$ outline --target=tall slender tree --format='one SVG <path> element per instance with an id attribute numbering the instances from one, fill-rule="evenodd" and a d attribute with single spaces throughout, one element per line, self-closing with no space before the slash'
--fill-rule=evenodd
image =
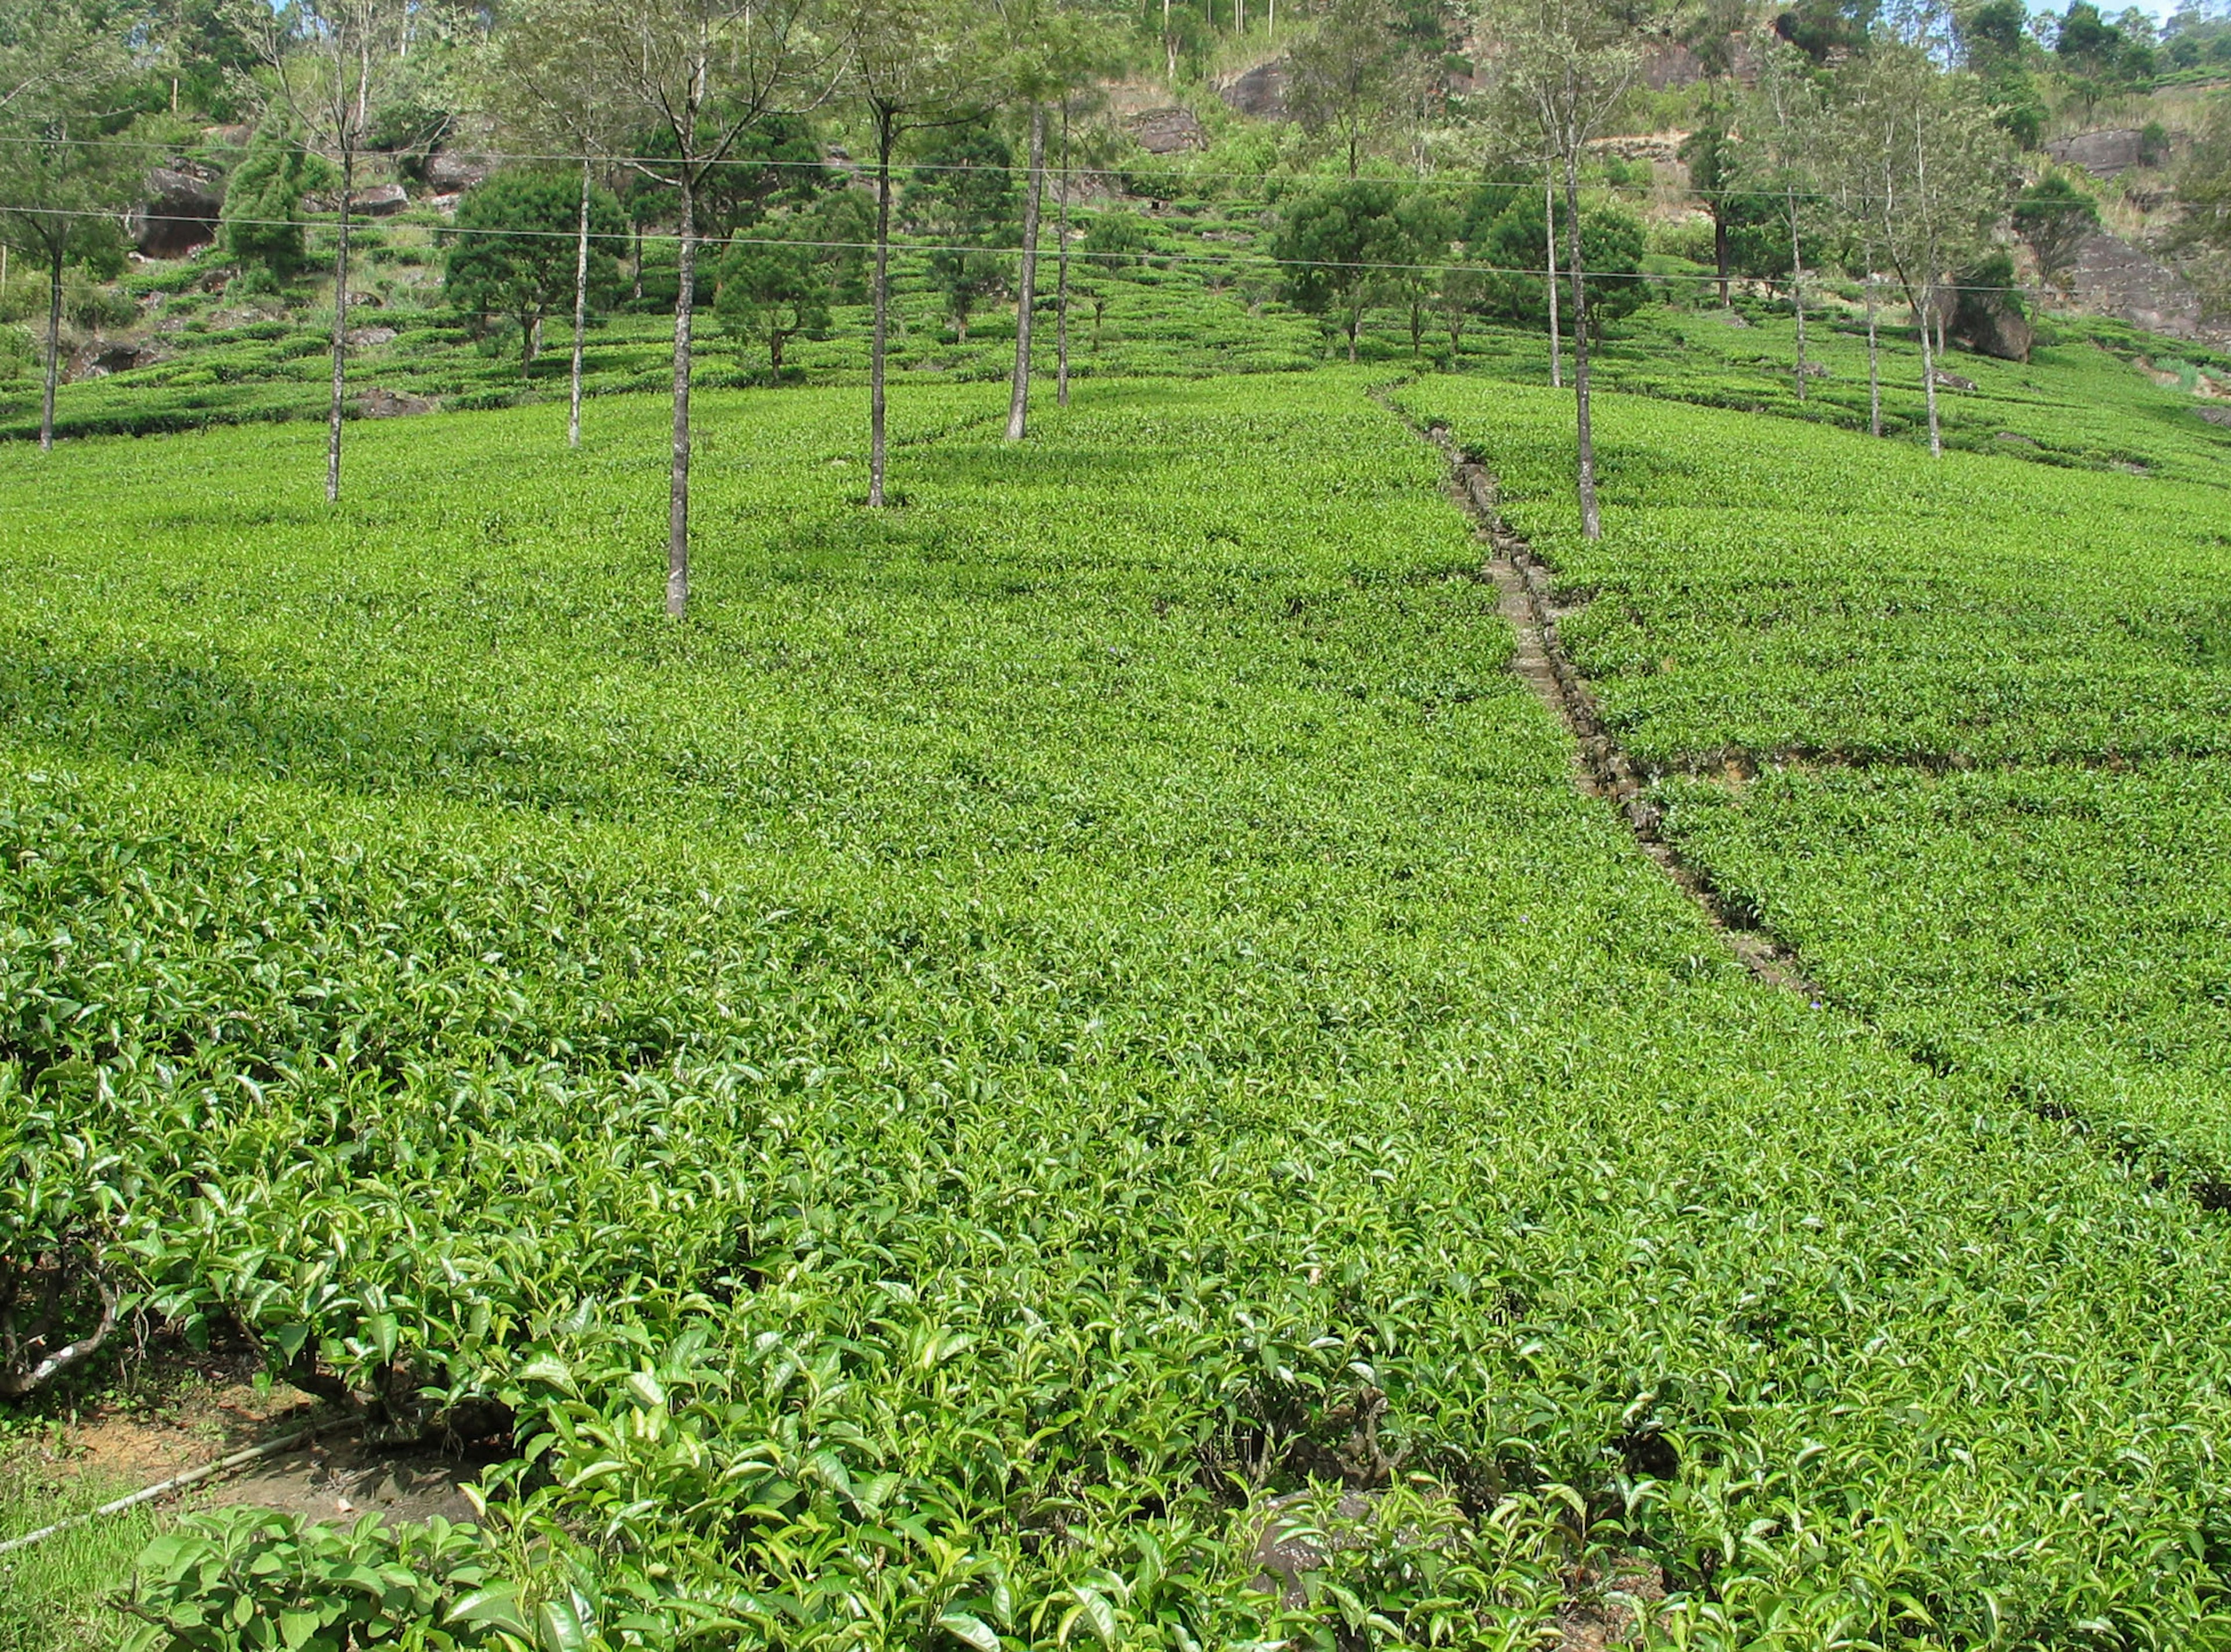
<path id="1" fill-rule="evenodd" d="M 1287 54 L 1288 100 L 1298 121 L 1311 133 L 1329 132 L 1344 152 L 1348 177 L 1358 177 L 1362 147 L 1385 118 L 1404 63 L 1406 47 L 1388 0 L 1328 0 L 1317 15 L 1316 30 Z"/>
<path id="2" fill-rule="evenodd" d="M 1807 372 L 1804 244 L 1813 231 L 1820 190 L 1814 165 L 1822 148 L 1823 103 L 1809 58 L 1793 46 L 1780 42 L 1766 51 L 1759 65 L 1756 87 L 1748 101 L 1735 176 L 1739 182 L 1775 202 L 1788 249 L 1791 289 L 1795 322 L 1795 390 L 1798 401 L 1806 400 Z"/>
<path id="3" fill-rule="evenodd" d="M 489 61 L 489 101 L 503 128 L 532 151 L 578 159 L 579 184 L 575 229 L 573 301 L 568 429 L 568 446 L 578 448 L 580 440 L 585 339 L 592 263 L 592 218 L 598 172 L 609 172 L 624 144 L 630 106 L 615 95 L 594 54 L 593 14 L 582 0 L 520 0 L 496 35 Z"/>
<path id="4" fill-rule="evenodd" d="M 1647 38 L 1658 23 L 1652 0 L 1483 0 L 1482 33 L 1497 43 L 1489 66 L 1496 100 L 1506 120 L 1534 133 L 1562 176 L 1566 223 L 1576 411 L 1576 487 L 1583 534 L 1592 539 L 1601 536 L 1596 487 L 1589 365 L 1589 314 L 1581 227 L 1579 171 L 1582 156 L 1626 96 L 1640 69 Z"/>
<path id="5" fill-rule="evenodd" d="M 875 135 L 876 210 L 871 297 L 872 319 L 870 377 L 870 444 L 869 506 L 879 508 L 886 502 L 887 435 L 886 431 L 892 161 L 896 146 L 908 132 L 973 120 L 978 113 L 982 79 L 967 19 L 951 0 L 850 0 L 839 23 L 848 55 L 850 94 L 866 115 Z"/>
<path id="6" fill-rule="evenodd" d="M 834 64 L 836 49 L 813 29 L 808 0 L 582 0 L 572 17 L 579 37 L 574 61 L 595 78 L 583 91 L 604 111 L 658 132 L 663 155 L 630 154 L 626 164 L 645 179 L 672 191 L 678 203 L 676 298 L 675 301 L 666 610 L 675 619 L 686 614 L 689 592 L 690 399 L 700 201 L 710 179 L 749 132 L 779 111 L 812 106 L 827 87 L 816 81 Z"/>
<path id="7" fill-rule="evenodd" d="M 1846 67 L 1836 136 L 1840 151 L 1876 158 L 1860 196 L 1876 243 L 1909 302 L 1920 334 L 1924 397 L 1931 454 L 1942 455 L 1936 358 L 1942 347 L 1937 332 L 1946 276 L 1982 244 L 2009 194 L 2004 134 L 1996 127 L 1972 74 L 1940 73 L 1927 55 L 1910 47 L 1884 46 Z"/>
<path id="8" fill-rule="evenodd" d="M 1044 197 L 1045 145 L 1050 106 L 1058 106 L 1064 123 L 1064 151 L 1070 98 L 1079 88 L 1119 64 L 1093 19 L 1048 0 L 1008 0 L 1001 18 L 1006 37 L 1003 77 L 1009 96 L 1028 109 L 1028 162 L 1018 287 L 1017 340 L 1006 436 L 1012 442 L 1026 435 L 1031 363 L 1032 326 L 1036 305 L 1038 242 Z M 1066 235 L 1066 176 L 1062 180 L 1062 234 Z M 1065 273 L 1065 248 L 1059 256 Z M 1057 329 L 1066 318 L 1057 315 Z"/>
<path id="9" fill-rule="evenodd" d="M 288 119 L 305 142 L 330 154 L 339 165 L 340 193 L 335 255 L 326 493 L 329 503 L 340 498 L 346 376 L 351 224 L 359 165 L 372 140 L 374 116 L 404 69 L 412 24 L 410 0 L 300 0 L 282 10 L 261 0 L 239 0 L 236 14 L 262 62 L 269 99 Z"/>
<path id="10" fill-rule="evenodd" d="M 58 380 L 64 266 L 77 259 L 109 275 L 121 268 L 124 246 L 118 218 L 139 178 L 134 150 L 104 139 L 104 132 L 119 119 L 130 66 L 116 32 L 94 28 L 74 7 L 35 10 L 22 0 L 9 0 L 0 16 L 0 244 L 38 261 L 48 277 L 48 304 L 40 435 L 42 450 L 51 450 Z"/>

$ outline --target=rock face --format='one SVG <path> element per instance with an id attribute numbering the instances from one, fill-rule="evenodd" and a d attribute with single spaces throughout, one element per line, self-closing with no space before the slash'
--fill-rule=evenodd
<path id="1" fill-rule="evenodd" d="M 355 203 L 357 210 L 372 216 L 392 216 L 407 209 L 410 203 L 406 190 L 399 184 L 385 184 L 369 187 L 357 194 Z"/>
<path id="2" fill-rule="evenodd" d="M 2139 129 L 2118 128 L 2088 132 L 2052 140 L 2046 145 L 2047 153 L 2057 162 L 2079 167 L 2099 178 L 2110 178 L 2149 161 L 2143 133 Z"/>
<path id="3" fill-rule="evenodd" d="M 1219 97 L 1233 111 L 1253 118 L 1277 120 L 1288 119 L 1287 77 L 1283 60 L 1260 64 L 1217 87 Z"/>
<path id="4" fill-rule="evenodd" d="M 135 247 L 145 257 L 176 259 L 217 239 L 223 193 L 215 175 L 204 168 L 180 164 L 156 169 L 149 174 L 145 199 L 131 210 L 127 227 Z"/>
<path id="5" fill-rule="evenodd" d="M 357 399 L 359 416 L 369 419 L 414 416 L 436 411 L 437 403 L 430 399 L 393 391 L 384 388 L 375 387 L 364 390 Z"/>
<path id="6" fill-rule="evenodd" d="M 168 358 L 170 352 L 152 343 L 107 342 L 96 345 L 83 355 L 70 376 L 74 378 L 102 377 L 152 365 Z"/>
<path id="7" fill-rule="evenodd" d="M 492 158 L 484 155 L 444 150 L 436 152 L 428 158 L 424 172 L 428 186 L 437 195 L 453 195 L 472 188 L 484 181 L 495 166 Z"/>
<path id="8" fill-rule="evenodd" d="M 392 342 L 398 335 L 396 329 L 384 326 L 369 326 L 351 329 L 346 336 L 348 346 L 352 349 L 363 350 L 380 347 Z"/>
<path id="9" fill-rule="evenodd" d="M 1148 110 L 1130 119 L 1126 124 L 1135 141 L 1150 154 L 1161 155 L 1203 150 L 1207 146 L 1207 137 L 1199 120 L 1186 108 L 1172 106 Z"/>
<path id="10" fill-rule="evenodd" d="M 2231 428 L 2231 408 L 2222 407 L 2198 407 L 2192 410 L 2195 416 L 2210 424 L 2221 427 Z"/>
<path id="11" fill-rule="evenodd" d="M 2195 340 L 2205 336 L 2201 298 L 2190 283 L 2171 268 L 2118 238 L 2103 232 L 2088 236 L 2078 248 L 2068 280 L 2068 291 L 2081 308 L 2114 315 L 2150 331 Z"/>
<path id="12" fill-rule="evenodd" d="M 1973 295 L 1959 307 L 1953 336 L 1974 352 L 2001 360 L 2027 363 L 2034 342 L 2034 330 L 2028 319 L 2005 298 L 1996 294 Z"/>

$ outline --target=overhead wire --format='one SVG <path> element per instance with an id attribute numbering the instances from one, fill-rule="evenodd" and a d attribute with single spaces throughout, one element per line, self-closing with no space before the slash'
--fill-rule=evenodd
<path id="1" fill-rule="evenodd" d="M 1570 275 L 1569 268 L 1488 264 L 1470 261 L 1348 260 L 1284 257 L 1252 250 L 1099 252 L 1072 247 L 1070 258 L 1105 260 L 1124 268 L 1144 260 L 1166 264 L 1250 263 L 1283 268 L 1322 268 L 1372 273 L 1446 273 L 1458 270 L 1533 279 Z M 876 242 L 771 236 L 707 235 L 692 237 L 698 246 L 765 246 L 873 253 Z M 579 230 L 443 225 L 426 226 L 438 236 L 482 236 L 553 240 L 578 245 Z M 903 253 L 987 253 L 998 256 L 1020 256 L 1022 246 L 892 238 L 890 250 Z M 1586 271 L 1588 281 L 1691 281 L 1718 285 L 1717 271 Z M 678 232 L 646 231 L 625 235 L 591 234 L 591 242 L 618 247 L 680 242 Z M 85 210 L 13 206 L 0 201 L 0 213 L 17 212 L 50 216 L 113 218 L 117 214 Z M 234 219 L 228 222 L 255 228 L 320 228 L 333 223 L 333 216 L 299 219 Z M 1931 283 L 1932 291 L 1997 292 L 2001 287 L 1942 281 Z M 378 228 L 376 217 L 352 214 L 352 229 Z M 177 215 L 156 215 L 160 219 L 187 223 L 206 221 Z"/>

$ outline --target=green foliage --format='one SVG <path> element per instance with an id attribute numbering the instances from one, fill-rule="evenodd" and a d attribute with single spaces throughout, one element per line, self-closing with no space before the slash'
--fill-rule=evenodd
<path id="1" fill-rule="evenodd" d="M 1537 193 L 1528 191 L 1515 195 L 1478 247 L 1479 256 L 1496 271 L 1491 313 L 1529 327 L 1547 326 L 1548 300 L 1543 275 L 1546 255 L 1546 203 Z M 1618 206 L 1584 204 L 1581 219 L 1584 281 L 1595 333 L 1638 309 L 1649 296 L 1641 277 L 1645 236 L 1639 220 Z M 1570 248 L 1561 203 L 1558 236 L 1560 302 L 1569 300 L 1570 274 L 1563 268 Z"/>
<path id="2" fill-rule="evenodd" d="M 524 1646 L 533 1631 L 514 1607 L 507 1618 L 521 1634 L 508 1642 L 487 1625 L 508 1621 L 488 1610 L 489 1557 L 477 1533 L 436 1519 L 422 1527 L 391 1528 L 369 1513 L 345 1529 L 269 1510 L 236 1507 L 184 1520 L 178 1529 L 154 1539 L 141 1555 L 127 1609 L 139 1622 L 121 1643 L 123 1652 L 346 1652 L 384 1646 L 429 1652 Z"/>
<path id="3" fill-rule="evenodd" d="M 222 234 L 225 252 L 246 273 L 257 269 L 276 284 L 291 281 L 301 274 L 307 261 L 307 229 L 301 213 L 304 194 L 329 185 L 330 165 L 300 142 L 282 115 L 268 116 L 251 139 L 246 152 L 228 179 L 222 208 Z"/>
<path id="4" fill-rule="evenodd" d="M 2037 263 L 2040 280 L 2056 285 L 2066 274 L 2077 250 L 2086 237 L 2099 229 L 2100 220 L 2096 201 L 2064 174 L 2056 172 L 2022 190 L 2011 209 L 2014 231 L 2027 244 Z"/>
<path id="5" fill-rule="evenodd" d="M 969 319 L 983 304 L 1006 290 L 1010 261 L 1006 249 L 1019 233 L 1013 157 L 1005 139 L 989 124 L 970 123 L 935 129 L 917 155 L 918 164 L 901 193 L 900 215 L 908 227 L 931 244 L 928 258 L 930 279 L 941 292 L 960 340 L 965 344 Z"/>
<path id="6" fill-rule="evenodd" d="M 1285 265 L 1283 275 L 1286 296 L 1300 311 L 1331 319 L 1347 339 L 1350 360 L 1355 358 L 1366 298 L 1385 275 L 1380 266 L 1400 261 L 1402 251 L 1394 211 L 1397 195 L 1392 184 L 1367 178 L 1331 185 L 1303 197 L 1284 213 L 1273 247 L 1273 256 Z"/>
<path id="7" fill-rule="evenodd" d="M 552 453 L 546 410 L 454 416 L 359 431 L 355 501 L 324 506 L 308 428 L 39 455 L 0 450 L 0 1002 L 19 1209 L 96 1211 L 94 1267 L 188 1329 L 238 1326 L 280 1371 L 322 1371 L 405 1418 L 495 1408 L 511 1452 L 485 1476 L 486 1533 L 424 1539 L 243 1515 L 157 1554 L 141 1598 L 165 1619 L 363 1610 L 409 1595 L 425 1643 L 779 1647 L 1534 1644 L 1591 1578 L 1662 1572 L 1658 1631 L 1698 1648 L 1899 1638 L 1901 1601 L 1927 1601 L 1941 1644 L 2205 1642 L 2221 1606 L 2212 1566 L 2231 1237 L 2171 1179 L 2010 1094 L 2001 1067 L 1911 1038 L 1926 997 L 1874 939 L 1822 955 L 1840 991 L 1907 995 L 1916 1019 L 1872 1023 L 1753 983 L 1599 804 L 1569 785 L 1570 745 L 1508 670 L 1512 642 L 1435 455 L 1342 372 L 1257 382 L 1086 384 L 1029 445 L 999 441 L 994 386 L 913 389 L 893 399 L 902 513 L 857 509 L 857 391 L 707 397 L 698 616 L 678 629 L 656 616 L 638 554 L 662 502 L 624 478 L 663 433 L 650 400 L 616 400 L 582 454 Z M 1951 734 L 1980 762 L 2080 736 L 2190 753 L 2220 735 L 2220 485 L 1916 452 L 1791 420 L 1768 426 L 1606 390 L 1599 406 L 1611 536 L 1592 548 L 1569 531 L 1569 399 L 1490 380 L 1432 378 L 1395 393 L 1495 457 L 1509 511 L 1592 603 L 1562 624 L 1631 746 L 1676 766 L 1783 728 L 1818 747 Z M 2180 996 L 2219 953 L 2200 884 L 2152 927 L 2185 949 L 2137 1019 L 2189 1041 L 2176 1077 L 2206 1085 L 2210 1012 Z M 1326 1537 L 1296 1607 L 1250 1591 L 1273 1520 Z M 2221 1112 L 2199 1088 L 2154 1132 L 2200 1164 Z M 1829 913 L 1832 880 L 1753 881 L 1728 856 L 1729 888 Z M 2060 839 L 2093 865 L 2141 810 Z M 1648 335 L 1607 346 L 1607 374 L 1649 372 Z M 2190 868 L 2221 827 L 2195 804 Z M 2077 368 L 2143 379 L 2086 342 Z M 2011 660 L 2049 662 L 2027 701 Z"/>
<path id="8" fill-rule="evenodd" d="M 444 269 L 444 294 L 460 309 L 479 316 L 504 315 L 516 321 L 521 332 L 523 369 L 534 360 L 535 330 L 546 315 L 572 304 L 579 268 L 580 180 L 552 171 L 505 171 L 491 177 L 460 202 Z M 589 203 L 589 300 L 599 307 L 617 296 L 620 274 L 615 249 L 624 238 L 624 227 L 618 201 L 604 190 L 591 190 Z"/>
<path id="9" fill-rule="evenodd" d="M 827 338 L 831 328 L 831 305 L 839 278 L 857 283 L 862 257 L 857 248 L 827 248 L 771 236 L 733 242 L 721 261 L 716 310 L 721 321 L 740 341 L 767 349 L 772 374 L 781 376 L 785 345 L 793 337 Z M 818 225 L 808 221 L 803 233 L 818 241 Z M 841 266 L 830 254 L 843 255 Z M 848 275 L 835 277 L 840 267 Z"/>

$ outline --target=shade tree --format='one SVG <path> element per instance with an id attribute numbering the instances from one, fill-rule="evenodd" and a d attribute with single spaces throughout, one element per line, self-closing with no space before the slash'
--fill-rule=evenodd
<path id="1" fill-rule="evenodd" d="M 579 0 L 568 19 L 579 35 L 577 60 L 600 106 L 654 136 L 655 145 L 632 147 L 625 164 L 650 183 L 674 192 L 677 215 L 666 609 L 676 619 L 687 612 L 689 588 L 690 388 L 702 202 L 712 180 L 749 135 L 775 117 L 799 113 L 827 96 L 842 48 L 823 29 L 808 0 Z"/>
<path id="2" fill-rule="evenodd" d="M 335 248 L 326 492 L 329 504 L 340 499 L 346 374 L 351 230 L 359 167 L 372 140 L 374 117 L 404 74 L 413 22 L 410 0 L 300 0 L 282 10 L 257 0 L 237 0 L 234 17 L 262 61 L 256 83 L 265 93 L 264 119 L 281 118 L 298 139 L 338 158 L 339 209 Z"/>
<path id="3" fill-rule="evenodd" d="M 35 261 L 48 274 L 48 297 L 39 441 L 42 451 L 52 448 L 66 266 L 78 262 L 99 278 L 112 278 L 121 270 L 125 249 L 119 216 L 139 182 L 139 151 L 114 139 L 123 119 L 132 66 L 119 35 L 73 7 L 35 10 L 26 0 L 5 0 L 0 13 L 0 244 Z"/>
<path id="4" fill-rule="evenodd" d="M 1286 213 L 1274 239 L 1273 255 L 1281 264 L 1284 294 L 1298 310 L 1321 318 L 1333 333 L 1344 338 L 1348 361 L 1356 361 L 1362 315 L 1372 296 L 1383 289 L 1387 266 L 1399 261 L 1403 253 L 1394 217 L 1395 186 L 1385 180 L 1361 179 L 1329 185 L 1304 196 Z"/>
<path id="5" fill-rule="evenodd" d="M 952 0 L 840 0 L 831 24 L 845 51 L 847 94 L 865 116 L 874 138 L 876 201 L 870 365 L 870 507 L 886 503 L 888 332 L 890 302 L 889 260 L 893 213 L 892 166 L 898 145 L 912 132 L 931 132 L 980 118 L 985 75 L 971 13 Z"/>
<path id="6" fill-rule="evenodd" d="M 1493 108 L 1508 125 L 1531 133 L 1562 176 L 1568 271 L 1573 307 L 1576 449 L 1575 481 L 1583 535 L 1600 538 L 1601 524 L 1595 485 L 1588 348 L 1591 328 L 1581 221 L 1579 174 L 1583 155 L 1626 99 L 1641 68 L 1646 44 L 1661 23 L 1652 0 L 1481 0 L 1478 22 L 1496 47 L 1487 66 Z"/>
<path id="7" fill-rule="evenodd" d="M 576 242 L 577 190 L 572 178 L 552 171 L 516 169 L 495 173 L 460 201 L 444 267 L 444 293 L 454 306 L 475 316 L 508 316 L 521 332 L 522 376 L 532 370 L 545 317 L 570 300 L 575 303 L 577 323 L 589 303 L 611 302 L 619 289 L 618 260 L 613 250 L 625 233 L 620 205 L 609 191 L 592 190 L 587 236 Z M 577 268 L 577 245 L 585 266 Z"/>

